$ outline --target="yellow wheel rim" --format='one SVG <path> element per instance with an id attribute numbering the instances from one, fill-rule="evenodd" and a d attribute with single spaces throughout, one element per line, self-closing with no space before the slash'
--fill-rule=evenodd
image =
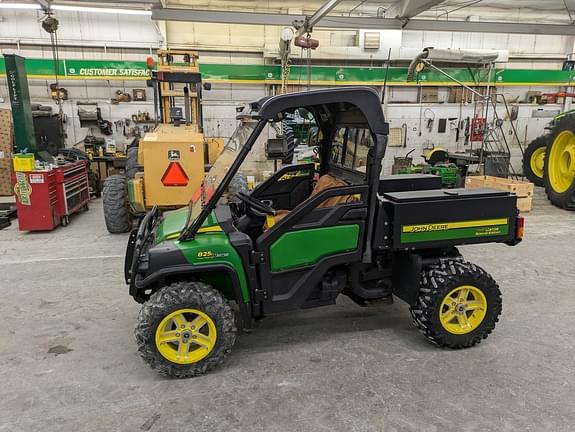
<path id="1" fill-rule="evenodd" d="M 540 147 L 535 150 L 531 155 L 530 164 L 531 170 L 536 177 L 543 178 L 544 167 L 545 155 L 545 147 Z"/>
<path id="2" fill-rule="evenodd" d="M 487 301 L 485 296 L 479 288 L 469 285 L 464 285 L 451 290 L 444 298 L 439 309 L 439 314 L 440 322 L 444 329 L 450 333 L 460 335 L 469 333 L 476 329 L 482 322 L 485 317 L 487 310 Z"/>
<path id="3" fill-rule="evenodd" d="M 171 362 L 179 364 L 190 364 L 198 362 L 207 356 L 213 349 L 216 343 L 217 337 L 216 327 L 214 321 L 204 312 L 194 309 L 179 309 L 169 314 L 161 321 L 156 330 L 155 339 L 156 346 L 160 354 L 165 358 Z"/>
<path id="4" fill-rule="evenodd" d="M 547 159 L 549 184 L 556 193 L 563 193 L 571 186 L 575 178 L 575 135 L 570 131 L 563 131 L 556 136 Z"/>

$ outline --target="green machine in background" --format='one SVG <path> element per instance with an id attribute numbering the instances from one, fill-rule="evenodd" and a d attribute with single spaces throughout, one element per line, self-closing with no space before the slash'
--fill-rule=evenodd
<path id="1" fill-rule="evenodd" d="M 448 153 L 443 149 L 438 147 L 421 156 L 426 160 L 424 164 L 413 165 L 413 159 L 410 155 L 416 150 L 414 148 L 404 156 L 399 156 L 394 158 L 394 164 L 392 170 L 392 174 L 429 174 L 436 175 L 441 177 L 442 186 L 445 188 L 462 187 L 464 178 L 458 166 L 448 160 Z"/>
<path id="2" fill-rule="evenodd" d="M 26 69 L 24 57 L 12 54 L 4 54 L 6 69 L 6 74 L 12 111 L 12 115 L 14 127 L 14 133 L 16 152 L 20 153 L 27 152 L 34 152 L 36 149 L 36 142 L 35 135 Z"/>
<path id="3" fill-rule="evenodd" d="M 406 167 L 398 170 L 396 174 L 431 174 L 441 176 L 442 186 L 446 188 L 458 187 L 458 175 L 459 171 L 456 165 L 452 163 L 440 163 L 433 166 L 427 165 L 415 165 L 410 167 Z"/>

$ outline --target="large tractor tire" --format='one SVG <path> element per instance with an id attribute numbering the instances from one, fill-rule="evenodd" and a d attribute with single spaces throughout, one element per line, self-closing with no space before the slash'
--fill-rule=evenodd
<path id="1" fill-rule="evenodd" d="M 174 283 L 154 293 L 141 309 L 135 331 L 135 335 L 140 355 L 153 369 L 163 375 L 176 378 L 186 378 L 204 374 L 219 365 L 231 351 L 235 343 L 237 330 L 234 312 L 229 303 L 219 291 L 204 283 L 191 281 Z"/>
<path id="2" fill-rule="evenodd" d="M 126 166 L 125 171 L 127 179 L 130 180 L 134 179 L 136 173 L 140 170 L 140 166 L 138 164 L 138 147 L 130 147 L 126 153 Z"/>
<path id="3" fill-rule="evenodd" d="M 527 147 L 525 150 L 523 158 L 523 173 L 526 178 L 537 186 L 544 186 L 544 174 L 545 154 L 547 145 L 548 135 L 542 135 L 533 140 Z"/>
<path id="4" fill-rule="evenodd" d="M 129 232 L 132 228 L 132 217 L 128 208 L 126 180 L 125 176 L 121 175 L 112 175 L 105 180 L 103 188 L 103 202 L 104 216 L 107 229 L 110 233 L 122 233 Z"/>
<path id="5" fill-rule="evenodd" d="M 544 172 L 544 181 L 546 193 L 551 203 L 558 207 L 569 210 L 575 210 L 575 115 L 569 115 L 562 118 L 558 121 L 549 137 L 546 153 Z"/>
<path id="6" fill-rule="evenodd" d="M 489 274 L 479 267 L 471 263 L 458 259 L 449 259 L 423 269 L 420 285 L 419 296 L 415 305 L 410 308 L 412 316 L 416 325 L 426 338 L 436 345 L 455 349 L 471 347 L 479 343 L 493 331 L 502 309 L 501 293 L 497 284 Z"/>

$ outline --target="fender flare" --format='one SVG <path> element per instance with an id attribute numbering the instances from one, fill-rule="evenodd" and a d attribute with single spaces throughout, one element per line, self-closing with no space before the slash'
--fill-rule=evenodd
<path id="1" fill-rule="evenodd" d="M 244 329 L 248 329 L 252 328 L 252 313 L 249 301 L 246 303 L 243 297 L 240 282 L 237 273 L 233 267 L 226 264 L 221 263 L 217 264 L 209 264 L 199 265 L 181 264 L 161 269 L 151 274 L 144 279 L 136 280 L 131 284 L 130 293 L 133 297 L 138 297 L 138 291 L 143 291 L 152 284 L 159 281 L 167 276 L 180 275 L 184 274 L 189 275 L 197 273 L 202 273 L 218 271 L 224 271 L 229 276 L 231 281 L 235 299 L 239 307 L 241 321 Z"/>

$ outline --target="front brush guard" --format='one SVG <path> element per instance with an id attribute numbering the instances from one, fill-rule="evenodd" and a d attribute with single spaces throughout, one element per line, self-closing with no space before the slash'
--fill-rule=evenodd
<path id="1" fill-rule="evenodd" d="M 154 229 L 160 219 L 160 211 L 158 207 L 154 206 L 141 221 L 139 227 L 133 230 L 130 234 L 126 252 L 124 265 L 125 281 L 130 286 L 129 291 L 130 295 L 136 299 L 137 292 L 136 285 L 136 280 L 138 276 L 138 270 L 142 260 L 145 256 L 144 249 L 149 243 L 153 236 Z"/>

